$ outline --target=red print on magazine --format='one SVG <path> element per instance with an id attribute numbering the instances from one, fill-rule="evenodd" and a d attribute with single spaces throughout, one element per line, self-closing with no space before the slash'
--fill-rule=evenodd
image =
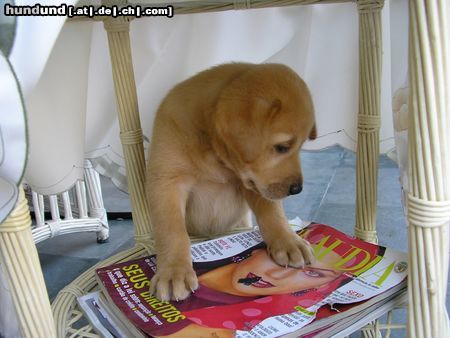
<path id="1" fill-rule="evenodd" d="M 396 261 L 384 262 L 385 248 L 352 238 L 328 226 L 320 224 L 311 224 L 297 233 L 312 244 L 317 262 L 302 269 L 279 266 L 270 259 L 262 242 L 258 243 L 259 237 L 246 237 L 240 234 L 208 242 L 193 251 L 194 267 L 199 277 L 199 288 L 188 299 L 178 302 L 162 302 L 148 292 L 149 284 L 156 268 L 156 261 L 154 256 L 98 269 L 98 277 L 114 303 L 140 330 L 154 337 L 276 337 L 296 330 L 313 321 L 319 308 L 327 304 L 357 302 L 371 297 L 392 286 L 386 286 Z M 227 255 L 225 249 L 230 249 L 236 243 L 241 250 L 239 254 Z"/>

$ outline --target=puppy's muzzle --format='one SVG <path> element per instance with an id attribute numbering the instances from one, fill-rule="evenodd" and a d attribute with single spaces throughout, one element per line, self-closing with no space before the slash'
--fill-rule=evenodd
<path id="1" fill-rule="evenodd" d="M 301 183 L 294 183 L 289 186 L 289 195 L 294 195 L 298 194 L 302 191 L 303 187 Z"/>
<path id="2" fill-rule="evenodd" d="M 291 180 L 287 182 L 283 183 L 274 183 L 270 184 L 268 188 L 265 192 L 264 196 L 269 199 L 280 199 L 286 197 L 290 195 L 295 195 L 301 192 L 303 188 L 302 181 L 297 179 L 295 180 Z"/>

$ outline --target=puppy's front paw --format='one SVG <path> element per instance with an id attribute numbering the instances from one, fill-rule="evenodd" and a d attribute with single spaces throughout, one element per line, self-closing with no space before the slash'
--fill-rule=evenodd
<path id="1" fill-rule="evenodd" d="M 185 299 L 194 291 L 198 288 L 198 282 L 197 277 L 191 265 L 187 263 L 174 263 L 176 264 L 163 265 L 158 264 L 157 271 L 151 281 L 150 292 L 158 298 L 163 301 L 175 300 L 178 301 Z"/>
<path id="2" fill-rule="evenodd" d="M 297 268 L 301 268 L 314 262 L 315 258 L 313 250 L 309 243 L 294 233 L 290 233 L 283 236 L 279 236 L 278 238 L 268 242 L 267 250 L 272 259 L 278 264 L 285 267 L 289 266 Z"/>

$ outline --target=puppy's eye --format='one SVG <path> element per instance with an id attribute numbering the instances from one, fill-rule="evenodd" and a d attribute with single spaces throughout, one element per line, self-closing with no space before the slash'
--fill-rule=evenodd
<path id="1" fill-rule="evenodd" d="M 282 154 L 286 153 L 290 150 L 290 146 L 285 144 L 278 144 L 274 146 L 274 149 L 277 153 Z"/>

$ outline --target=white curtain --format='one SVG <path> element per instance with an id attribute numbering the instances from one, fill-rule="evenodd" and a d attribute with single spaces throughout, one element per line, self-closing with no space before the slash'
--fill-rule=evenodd
<path id="1" fill-rule="evenodd" d="M 319 149 L 335 144 L 354 150 L 356 143 L 356 128 L 358 73 L 358 15 L 355 3 L 305 6 L 176 16 L 172 18 L 140 18 L 131 23 L 131 41 L 141 120 L 147 147 L 151 134 L 152 120 L 159 103 L 170 88 L 180 81 L 208 67 L 229 61 L 262 62 L 277 62 L 289 65 L 303 77 L 310 87 L 315 104 L 319 138 L 305 145 L 305 149 Z M 126 190 L 125 172 L 122 151 L 118 136 L 119 131 L 106 35 L 102 23 L 78 22 L 64 23 L 47 60 L 43 72 L 33 89 L 25 94 L 29 116 L 31 148 L 26 178 L 29 184 L 39 193 L 50 194 L 64 191 L 82 176 L 82 157 L 92 158 L 97 170 L 110 177 L 121 189 Z M 386 153 L 395 147 L 392 123 L 392 96 L 396 89 L 405 85 L 406 69 L 407 36 L 403 36 L 407 22 L 406 0 L 391 3 L 387 2 L 383 11 L 383 48 L 382 123 L 380 137 L 380 150 Z M 18 75 L 26 77 L 30 75 L 25 71 Z"/>

